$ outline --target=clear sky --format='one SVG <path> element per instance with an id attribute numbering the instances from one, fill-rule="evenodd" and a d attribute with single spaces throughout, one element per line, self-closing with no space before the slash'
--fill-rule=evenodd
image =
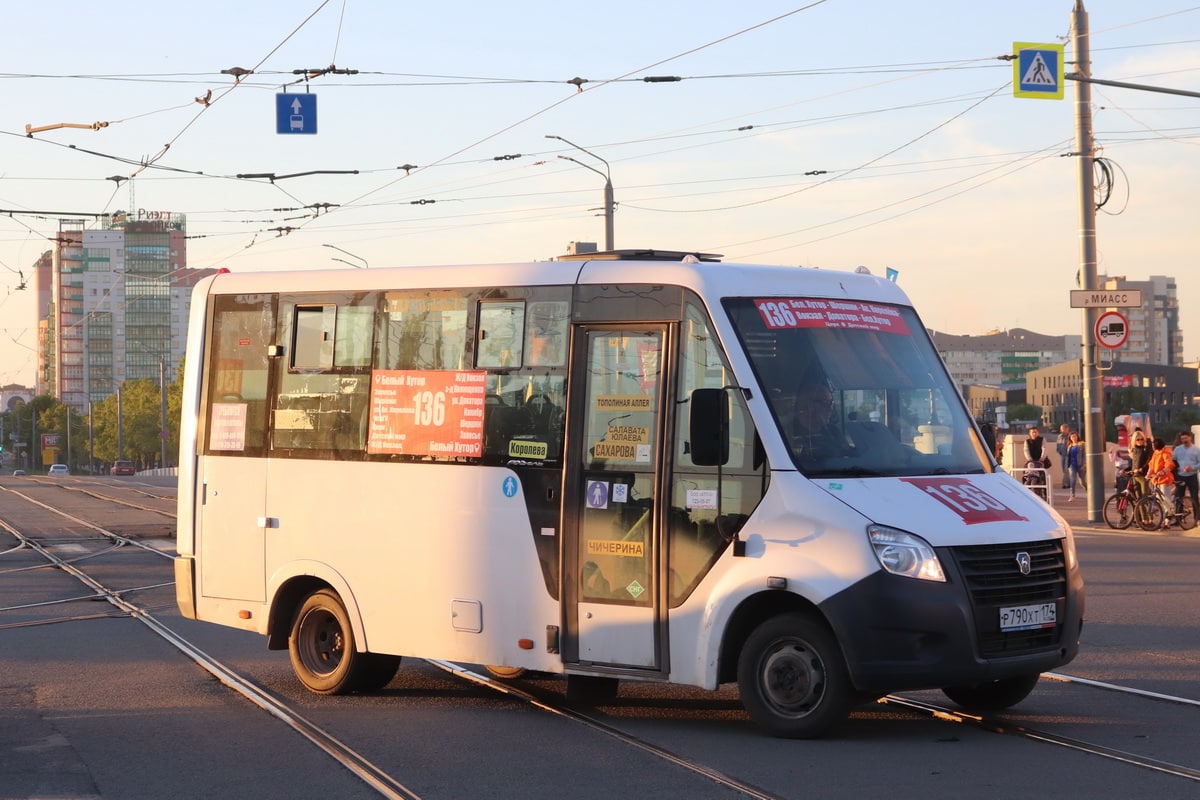
<path id="1" fill-rule="evenodd" d="M 1074 147 L 1075 83 L 1068 80 L 1063 101 L 1012 97 L 1012 42 L 1067 43 L 1074 0 L 843 0 L 698 4 L 694 0 L 417 3 L 383 0 L 104 5 L 44 0 L 8 15 L 0 69 L 0 384 L 34 382 L 37 313 L 33 288 L 17 289 L 57 231 L 59 214 L 143 209 L 187 214 L 188 266 L 254 270 L 537 260 L 562 254 L 570 241 L 603 241 L 603 162 L 546 135 L 560 135 L 608 162 L 616 198 L 615 246 L 700 250 L 742 261 L 896 271 L 928 326 L 957 335 L 1020 327 L 1051 335 L 1081 333 L 1081 313 L 1067 306 L 1079 266 L 1079 196 Z M 1095 136 L 1115 178 L 1098 220 L 1099 272 L 1138 280 L 1166 274 L 1177 278 L 1187 359 L 1200 358 L 1200 283 L 1195 194 L 1200 183 L 1200 98 L 1093 86 Z M 1200 6 L 1184 0 L 1088 0 L 1093 77 L 1200 92 Z M 318 133 L 277 134 L 276 94 L 316 94 Z M 296 75 L 295 71 L 332 66 L 357 74 Z M 104 128 L 55 128 L 26 137 L 26 128 L 63 123 Z M 254 71 L 236 84 L 233 68 Z"/>

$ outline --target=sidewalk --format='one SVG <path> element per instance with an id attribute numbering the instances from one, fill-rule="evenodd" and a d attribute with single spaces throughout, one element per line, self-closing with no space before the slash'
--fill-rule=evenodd
<path id="1" fill-rule="evenodd" d="M 1102 512 L 1103 500 L 1096 522 L 1089 521 L 1087 492 L 1078 488 L 1074 501 L 1069 501 L 1069 490 L 1063 490 L 1054 485 L 1051 492 L 1051 505 L 1071 526 L 1073 530 L 1080 531 L 1092 530 L 1106 532 L 1117 532 L 1104 521 Z M 1200 524 L 1188 531 L 1182 531 L 1176 528 L 1152 531 L 1143 531 L 1135 524 L 1120 532 L 1153 536 L 1168 536 L 1178 538 L 1200 538 Z M 1116 490 L 1112 487 L 1106 485 L 1104 495 L 1105 500 Z"/>

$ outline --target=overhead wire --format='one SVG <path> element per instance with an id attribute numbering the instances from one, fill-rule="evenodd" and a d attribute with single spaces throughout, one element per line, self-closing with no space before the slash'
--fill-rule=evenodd
<path id="1" fill-rule="evenodd" d="M 968 66 L 975 68 L 979 66 L 968 63 L 965 65 L 961 62 L 956 62 L 952 64 L 940 62 L 917 62 L 913 65 L 867 65 L 863 67 L 849 68 L 833 68 L 826 70 L 811 70 L 779 71 L 768 73 L 727 73 L 723 75 L 701 76 L 691 76 L 695 78 L 747 77 L 772 77 L 784 75 L 823 74 L 861 74 L 866 71 L 872 70 L 877 71 L 895 71 L 910 66 L 917 66 L 924 67 L 928 65 L 935 65 L 942 69 L 951 69 Z M 656 62 L 621 76 L 596 83 L 589 82 L 587 90 L 592 90 L 606 84 L 615 83 L 626 80 L 635 80 L 635 78 L 627 77 L 633 75 L 640 71 L 644 71 L 666 63 L 673 59 L 687 55 L 709 46 L 725 41 L 732 37 L 763 26 L 770 23 L 820 4 L 821 3 L 813 3 L 757 24 L 721 38 L 702 46 L 688 50 L 665 59 Z M 401 177 L 358 197 L 348 203 L 338 204 L 340 208 L 359 207 L 368 207 L 369 204 L 358 202 L 364 198 L 376 194 L 402 178 Z M 470 149 L 487 140 L 484 138 L 446 157 L 420 169 L 427 169 L 433 166 L 443 166 L 453 163 L 449 159 Z M 346 8 L 345 2 L 343 2 L 338 24 L 337 35 L 333 51 L 335 62 L 340 42 L 341 28 Z M 166 165 L 160 165 L 166 169 L 170 169 L 185 174 L 194 175 L 198 177 L 229 177 L 208 175 L 201 171 L 185 170 L 167 167 Z M 125 161 L 142 169 L 161 166 L 158 164 L 144 164 L 140 161 L 129 159 Z M 491 135 L 496 135 L 532 118 L 543 111 L 537 112 Z M 277 188 L 298 205 L 303 205 L 302 201 L 295 195 L 281 188 L 276 184 Z M 296 30 L 302 26 L 327 4 L 323 2 Z M 270 55 L 263 59 L 256 65 L 254 72 L 257 73 Z M 187 130 L 186 126 L 171 142 L 175 141 Z M 399 204 L 406 201 L 398 199 L 394 203 Z M 770 202 L 770 198 L 755 202 Z M 578 88 L 582 92 L 585 88 L 581 84 Z M 723 210 L 728 207 L 723 207 L 715 210 Z M 887 154 L 879 157 L 884 158 Z M 272 51 L 273 54 L 278 48 Z M 290 35 L 294 35 L 295 31 Z"/>
<path id="2" fill-rule="evenodd" d="M 739 254 L 740 258 L 756 257 L 808 245 L 838 237 L 902 217 L 953 198 L 1027 168 L 1047 158 L 1062 154 L 1059 150 L 1072 140 L 1063 139 L 1015 161 L 986 170 L 981 173 L 866 210 L 788 232 L 741 242 L 714 245 L 702 249 L 715 249 L 725 251 L 746 245 L 796 235 L 861 217 L 907 203 L 920 198 L 943 191 L 953 186 L 973 181 L 983 176 L 1006 167 L 1011 168 L 984 181 L 970 185 L 958 191 L 888 217 L 825 236 L 775 249 Z"/>

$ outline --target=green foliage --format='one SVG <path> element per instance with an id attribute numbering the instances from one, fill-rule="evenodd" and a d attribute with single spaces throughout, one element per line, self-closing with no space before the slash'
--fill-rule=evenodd
<path id="1" fill-rule="evenodd" d="M 1040 425 L 1042 418 L 1043 411 L 1040 406 L 1029 404 L 1014 404 L 1007 407 L 1006 419 L 1010 422 L 1021 420 L 1036 420 Z"/>
<path id="2" fill-rule="evenodd" d="M 150 379 L 139 379 L 122 383 L 120 395 L 120 417 L 118 421 L 118 395 L 114 395 L 92 405 L 90 424 L 88 413 L 68 412 L 68 407 L 49 396 L 40 396 L 1 414 L 5 433 L 17 433 L 22 441 L 30 443 L 21 465 L 36 468 L 43 465 L 38 441 L 30 437 L 35 420 L 37 433 L 56 433 L 60 435 L 59 460 L 69 465 L 73 472 L 86 469 L 91 451 L 97 465 L 123 458 L 144 465 L 157 465 L 162 459 L 162 442 L 160 435 L 162 416 L 162 393 L 157 382 Z M 166 466 L 175 466 L 178 460 L 180 411 L 182 404 L 182 364 L 175 380 L 167 386 L 167 429 Z M 67 434 L 68 416 L 70 425 L 69 458 Z"/>
<path id="3" fill-rule="evenodd" d="M 162 407 L 162 394 L 157 382 L 144 378 L 125 382 L 122 386 L 119 399 L 115 394 L 93 406 L 93 452 L 98 461 L 109 462 L 122 458 L 142 464 L 157 464 L 161 459 L 162 442 L 160 438 Z M 178 382 L 168 386 L 167 443 L 168 465 L 174 465 L 178 451 L 179 387 Z M 175 400 L 173 414 L 171 399 L 173 393 Z"/>

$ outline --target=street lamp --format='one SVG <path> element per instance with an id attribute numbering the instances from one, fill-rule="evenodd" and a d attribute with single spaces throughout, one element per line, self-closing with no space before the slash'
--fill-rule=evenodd
<path id="1" fill-rule="evenodd" d="M 362 266 L 353 263 L 337 257 L 331 257 L 333 260 L 350 265 L 355 268 L 369 268 L 369 264 L 366 259 L 361 257 L 335 245 L 329 244 L 323 244 L 321 245 L 336 250 L 352 257 L 362 262 Z"/>
<path id="2" fill-rule="evenodd" d="M 601 172 L 594 167 L 569 156 L 559 154 L 557 158 L 570 161 L 599 174 L 605 178 L 604 195 L 605 241 L 605 251 L 611 251 L 615 248 L 614 241 L 614 217 L 615 206 L 610 166 L 608 161 L 586 149 L 560 136 L 554 135 L 545 135 L 545 138 L 559 140 L 582 152 L 587 154 L 600 161 L 605 165 L 605 171 Z"/>

